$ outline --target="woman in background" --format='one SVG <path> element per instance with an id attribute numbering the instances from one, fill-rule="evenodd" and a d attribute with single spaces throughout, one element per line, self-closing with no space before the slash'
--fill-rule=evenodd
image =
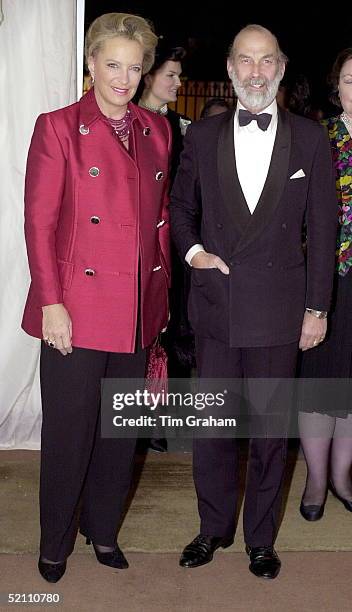
<path id="1" fill-rule="evenodd" d="M 301 376 L 307 378 L 351 378 L 352 374 L 352 181 L 352 47 L 339 53 L 333 67 L 330 79 L 333 91 L 332 101 L 342 109 L 341 113 L 325 121 L 331 145 L 336 174 L 336 183 L 339 206 L 339 224 L 334 298 L 326 341 L 313 349 L 303 354 Z M 303 410 L 299 413 L 299 424 L 301 441 L 307 465 L 307 481 L 300 508 L 301 514 L 306 520 L 315 521 L 322 518 L 328 486 L 348 511 L 352 512 L 352 480 L 351 476 L 352 456 L 352 405 L 350 395 L 342 405 L 326 405 L 322 397 L 320 405 L 310 405 L 305 401 Z"/>
<path id="2" fill-rule="evenodd" d="M 182 60 L 185 55 L 185 51 L 183 47 L 177 46 L 173 46 L 165 39 L 160 37 L 156 48 L 155 61 L 152 68 L 144 77 L 140 88 L 142 91 L 138 102 L 139 106 L 148 110 L 166 117 L 171 126 L 173 139 L 170 179 L 172 183 L 178 167 L 180 155 L 183 147 L 183 137 L 188 126 L 191 122 L 187 117 L 172 110 L 167 104 L 177 102 L 177 95 L 178 91 L 181 86 Z"/>
<path id="3" fill-rule="evenodd" d="M 66 560 L 73 550 L 78 529 L 93 544 L 97 560 L 104 565 L 122 569 L 129 566 L 116 541 L 117 533 L 130 483 L 136 439 L 102 438 L 101 433 L 100 385 L 103 378 L 145 378 L 145 350 L 168 322 L 169 255 L 167 201 L 167 177 L 171 144 L 171 132 L 167 121 L 131 103 L 141 78 L 152 67 L 157 39 L 148 23 L 140 17 L 117 12 L 97 17 L 86 34 L 85 55 L 94 86 L 78 103 L 41 116 L 37 120 L 28 157 L 25 197 L 25 229 L 31 280 L 23 321 L 24 331 L 42 340 L 40 366 L 43 415 L 40 490 L 41 534 L 39 572 L 49 582 L 57 582 L 66 571 Z"/>
<path id="4" fill-rule="evenodd" d="M 139 94 L 139 106 L 153 113 L 165 116 L 169 123 L 172 131 L 172 149 L 170 175 L 170 190 L 176 174 L 183 145 L 183 138 L 187 128 L 191 121 L 186 117 L 169 108 L 168 104 L 176 102 L 178 90 L 181 86 L 182 60 L 186 54 L 183 47 L 171 45 L 166 39 L 160 37 L 156 51 L 153 67 L 144 77 Z M 175 248 L 171 244 L 172 285 L 170 291 L 170 319 L 167 330 L 162 339 L 168 355 L 168 374 L 170 378 L 188 378 L 195 363 L 194 337 L 187 317 L 187 305 L 190 282 L 189 272 L 184 262 L 181 261 Z M 167 440 L 161 436 L 163 432 L 159 432 L 160 436 L 149 441 L 149 447 L 158 452 L 165 452 L 167 448 Z"/>

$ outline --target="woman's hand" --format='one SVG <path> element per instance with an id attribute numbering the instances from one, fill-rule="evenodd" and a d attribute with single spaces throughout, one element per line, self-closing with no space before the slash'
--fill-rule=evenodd
<path id="1" fill-rule="evenodd" d="M 63 356 L 69 353 L 72 353 L 72 347 L 71 343 L 72 335 L 72 323 L 69 315 L 63 304 L 53 304 L 42 307 L 43 314 L 42 331 L 44 340 L 54 343 L 54 348 L 59 350 Z"/>

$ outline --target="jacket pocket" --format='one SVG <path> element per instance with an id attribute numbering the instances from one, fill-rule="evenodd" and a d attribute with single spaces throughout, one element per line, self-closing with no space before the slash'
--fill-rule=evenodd
<path id="1" fill-rule="evenodd" d="M 193 284 L 199 287 L 207 286 L 211 285 L 222 277 L 219 276 L 222 274 L 217 268 L 191 268 L 191 274 L 192 284 Z"/>

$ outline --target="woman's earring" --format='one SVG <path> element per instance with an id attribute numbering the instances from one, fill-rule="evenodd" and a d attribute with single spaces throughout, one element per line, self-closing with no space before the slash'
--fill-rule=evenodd
<path id="1" fill-rule="evenodd" d="M 91 74 L 91 80 L 92 84 L 94 84 L 95 78 L 94 79 L 94 74 Z"/>

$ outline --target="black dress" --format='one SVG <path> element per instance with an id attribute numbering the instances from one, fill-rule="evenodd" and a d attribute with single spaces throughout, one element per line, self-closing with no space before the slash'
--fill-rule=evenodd
<path id="1" fill-rule="evenodd" d="M 316 412 L 337 417 L 345 417 L 352 412 L 352 386 L 350 382 L 352 374 L 352 221 L 348 207 L 352 208 L 352 183 L 350 154 L 346 154 L 349 150 L 351 140 L 344 124 L 339 118 L 334 117 L 325 122 L 329 135 L 336 172 L 337 194 L 339 202 L 339 218 L 340 222 L 338 234 L 337 247 L 338 254 L 337 271 L 335 275 L 332 305 L 328 318 L 328 327 L 326 339 L 318 346 L 303 353 L 301 359 L 299 373 L 302 378 L 311 379 L 345 379 L 340 381 L 317 382 L 315 397 L 311 392 L 314 384 L 312 380 L 303 383 L 303 391 L 300 395 L 299 409 L 305 412 Z"/>

